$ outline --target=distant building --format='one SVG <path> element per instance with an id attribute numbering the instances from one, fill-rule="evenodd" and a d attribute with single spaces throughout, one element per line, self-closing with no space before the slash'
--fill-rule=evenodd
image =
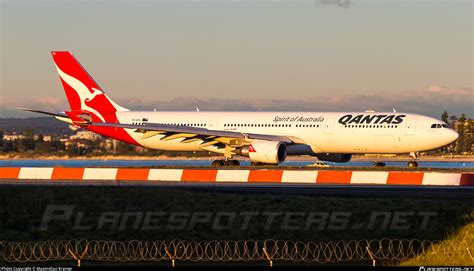
<path id="1" fill-rule="evenodd" d="M 101 138 L 100 135 L 97 134 L 93 132 L 89 131 L 78 131 L 76 134 L 69 137 L 70 140 L 84 139 L 94 141 Z"/>
<path id="2" fill-rule="evenodd" d="M 107 138 L 106 138 L 100 142 L 99 146 L 104 149 L 107 150 L 111 150 L 116 151 L 116 149 L 117 141 L 113 139 Z"/>
<path id="3" fill-rule="evenodd" d="M 65 145 L 63 146 L 67 146 L 66 147 L 70 145 L 70 142 L 68 138 L 60 138 L 59 141 Z"/>
<path id="4" fill-rule="evenodd" d="M 12 134 L 11 135 L 7 134 L 4 134 L 3 139 L 3 140 L 7 141 L 11 141 L 23 139 L 26 138 L 22 135 Z"/>

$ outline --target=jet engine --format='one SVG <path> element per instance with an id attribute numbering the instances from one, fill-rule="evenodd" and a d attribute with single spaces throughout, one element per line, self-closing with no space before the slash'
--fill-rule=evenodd
<path id="1" fill-rule="evenodd" d="M 244 146 L 236 150 L 236 153 L 240 155 L 245 157 L 249 157 L 252 161 L 257 162 L 273 164 L 277 164 L 284 161 L 287 155 L 286 145 L 284 143 L 276 141 L 257 141 L 248 146 Z"/>
<path id="2" fill-rule="evenodd" d="M 317 158 L 322 161 L 327 161 L 332 162 L 343 163 L 348 162 L 351 160 L 352 156 L 352 154 L 347 154 L 329 153 L 318 153 L 320 154 L 316 154 Z"/>

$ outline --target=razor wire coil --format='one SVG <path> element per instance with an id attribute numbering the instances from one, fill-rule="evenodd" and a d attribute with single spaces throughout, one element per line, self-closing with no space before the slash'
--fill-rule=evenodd
<path id="1" fill-rule="evenodd" d="M 357 240 L 321 242 L 308 242 L 285 240 L 262 240 L 198 241 L 176 240 L 144 241 L 139 240 L 121 241 L 95 240 L 59 240 L 20 242 L 8 241 L 0 241 L 0 261 L 9 262 L 38 262 L 72 260 L 74 255 L 82 255 L 82 260 L 89 260 L 107 262 L 147 262 L 175 260 L 197 262 L 236 262 L 267 261 L 263 247 L 273 261 L 312 263 L 338 263 L 377 260 L 390 260 L 397 261 L 409 259 L 428 251 L 433 250 L 447 258 L 462 253 L 468 253 L 466 249 L 453 242 L 443 242 L 441 246 L 435 246 L 440 241 L 397 239 L 380 239 L 378 240 Z M 471 244 L 470 250 L 474 250 Z"/>

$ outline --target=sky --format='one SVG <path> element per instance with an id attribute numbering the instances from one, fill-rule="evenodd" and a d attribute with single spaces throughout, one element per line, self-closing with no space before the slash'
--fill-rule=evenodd
<path id="1" fill-rule="evenodd" d="M 45 110 L 62 111 L 69 108 L 50 55 L 50 50 L 70 50 L 109 96 L 125 107 L 138 110 L 201 110 L 316 111 L 397 110 L 439 117 L 445 109 L 452 114 L 466 113 L 474 118 L 473 62 L 473 22 L 474 0 L 406 0 L 402 1 L 366 0 L 267 0 L 243 1 L 219 0 L 211 1 L 91 0 L 75 1 L 1 0 L 1 24 L 0 117 L 25 117 L 34 115 L 18 111 L 16 107 L 27 107 Z"/>

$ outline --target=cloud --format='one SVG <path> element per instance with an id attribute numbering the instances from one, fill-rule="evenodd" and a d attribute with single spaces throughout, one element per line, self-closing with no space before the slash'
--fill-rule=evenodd
<path id="1" fill-rule="evenodd" d="M 285 100 L 273 99 L 233 99 L 222 97 L 184 97 L 163 101 L 156 99 L 124 98 L 116 99 L 116 102 L 132 110 L 175 110 L 194 111 L 197 106 L 202 111 L 334 111 L 362 111 L 367 110 L 390 111 L 394 108 L 400 112 L 418 113 L 435 117 L 439 117 L 445 109 L 451 114 L 460 115 L 462 112 L 474 118 L 474 90 L 470 88 L 454 88 L 438 85 L 432 85 L 423 90 L 417 91 L 403 91 L 387 93 L 378 93 L 374 92 L 364 94 L 344 95 L 340 94 L 334 95 L 329 94 L 316 96 L 305 99 L 289 99 Z M 21 117 L 32 116 L 31 114 L 18 111 L 14 107 L 25 107 L 55 111 L 61 111 L 69 109 L 65 97 L 49 97 L 37 99 L 4 99 L 0 100 L 1 117 Z"/>

